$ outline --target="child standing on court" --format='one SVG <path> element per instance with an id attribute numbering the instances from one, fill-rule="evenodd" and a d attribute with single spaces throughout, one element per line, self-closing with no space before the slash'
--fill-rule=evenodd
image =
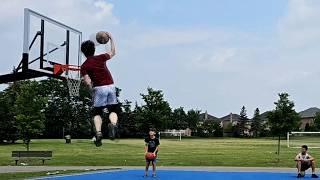
<path id="1" fill-rule="evenodd" d="M 154 129 L 150 129 L 149 131 L 149 135 L 146 139 L 145 137 L 145 153 L 146 161 L 145 176 L 148 176 L 148 171 L 150 164 L 151 163 L 152 163 L 153 171 L 152 176 L 155 177 L 156 177 L 156 161 L 157 155 L 159 148 L 160 142 L 158 138 L 156 138 L 156 130 Z M 148 158 L 147 154 L 149 153 L 152 153 L 152 156 L 155 158 Z"/>

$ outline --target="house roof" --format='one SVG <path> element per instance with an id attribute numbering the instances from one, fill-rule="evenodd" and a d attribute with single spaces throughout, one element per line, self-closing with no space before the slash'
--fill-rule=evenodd
<path id="1" fill-rule="evenodd" d="M 315 117 L 316 113 L 319 112 L 320 112 L 320 109 L 316 107 L 312 107 L 312 108 L 307 109 L 303 111 L 299 112 L 300 117 L 302 118 L 306 118 Z"/>
<path id="2" fill-rule="evenodd" d="M 235 121 L 239 121 L 240 117 L 240 115 L 236 114 L 229 113 L 231 114 L 228 115 L 220 118 L 221 121 L 230 121 L 231 119 L 232 116 L 232 120 Z"/>
<path id="3" fill-rule="evenodd" d="M 269 119 L 268 118 L 267 116 L 270 111 L 267 111 L 265 112 L 261 114 L 260 113 L 261 120 L 265 121 Z"/>
<path id="4" fill-rule="evenodd" d="M 202 113 L 199 115 L 201 120 L 211 120 L 216 121 L 220 121 L 219 118 L 215 117 L 216 116 L 211 115 L 208 113 Z M 207 119 L 206 119 L 206 115 L 207 115 Z"/>
<path id="5" fill-rule="evenodd" d="M 219 118 L 216 117 L 207 113 L 207 120 L 220 121 L 230 121 L 231 119 L 231 115 L 233 121 L 239 121 L 240 119 L 240 115 L 231 113 L 223 117 Z M 320 109 L 316 107 L 311 107 L 313 108 L 310 108 L 300 112 L 299 114 L 301 118 L 306 118 L 315 117 L 316 113 L 319 112 L 320 112 Z M 261 120 L 265 121 L 269 120 L 267 118 L 267 114 L 271 111 L 267 111 L 261 114 L 260 113 Z M 201 120 L 205 120 L 206 113 L 202 113 L 201 112 L 200 117 Z M 249 119 L 248 119 L 249 121 L 251 120 Z"/>

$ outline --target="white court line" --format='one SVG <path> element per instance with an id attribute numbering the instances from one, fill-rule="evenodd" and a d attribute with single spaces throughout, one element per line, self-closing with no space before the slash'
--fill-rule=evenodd
<path id="1" fill-rule="evenodd" d="M 51 179 L 63 177 L 78 176 L 84 175 L 97 174 L 109 172 L 111 173 L 112 172 L 126 171 L 128 170 L 124 170 L 120 168 L 119 169 L 115 168 L 116 169 L 103 170 L 99 170 L 87 172 L 78 173 L 62 175 L 57 175 L 51 176 L 49 177 L 45 176 L 34 178 L 26 179 L 29 180 L 40 180 Z"/>

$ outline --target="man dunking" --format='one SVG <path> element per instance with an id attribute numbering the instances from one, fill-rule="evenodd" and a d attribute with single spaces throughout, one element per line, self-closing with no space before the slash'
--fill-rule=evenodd
<path id="1" fill-rule="evenodd" d="M 102 145 L 102 138 L 103 136 L 101 130 L 103 109 L 107 108 L 109 115 L 109 119 L 111 123 L 108 124 L 108 129 L 110 138 L 114 139 L 116 135 L 116 127 L 118 119 L 117 112 L 118 107 L 118 103 L 116 95 L 116 88 L 111 74 L 108 68 L 107 69 L 106 61 L 111 59 L 115 54 L 115 47 L 113 39 L 109 33 L 105 32 L 108 36 L 111 44 L 111 49 L 104 53 L 99 55 L 95 55 L 95 46 L 94 42 L 89 40 L 82 43 L 81 46 L 81 50 L 87 59 L 85 61 L 81 66 L 81 74 L 86 85 L 92 90 L 93 94 L 94 117 L 93 119 L 96 133 L 96 137 L 95 144 L 98 147 Z"/>

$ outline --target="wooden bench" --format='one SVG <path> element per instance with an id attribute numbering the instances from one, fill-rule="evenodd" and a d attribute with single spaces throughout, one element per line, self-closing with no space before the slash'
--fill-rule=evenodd
<path id="1" fill-rule="evenodd" d="M 15 161 L 16 166 L 18 162 L 18 161 L 22 159 L 41 159 L 43 164 L 44 164 L 45 160 L 50 160 L 52 157 L 52 151 L 12 151 L 12 157 Z"/>

